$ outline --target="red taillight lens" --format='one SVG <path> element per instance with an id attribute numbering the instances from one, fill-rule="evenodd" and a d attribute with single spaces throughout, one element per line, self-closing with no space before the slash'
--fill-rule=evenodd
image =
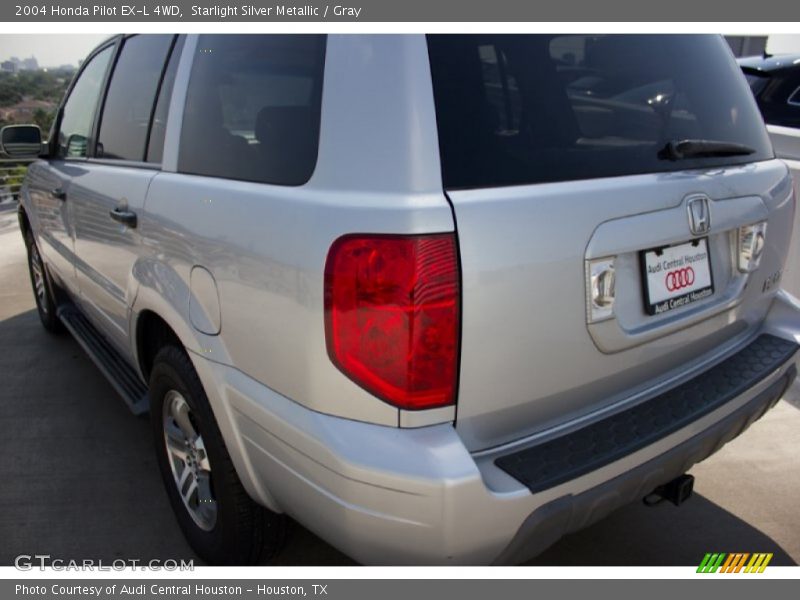
<path id="1" fill-rule="evenodd" d="M 457 375 L 459 323 L 459 281 L 455 237 L 452 233 L 415 236 L 372 235 L 348 235 L 336 240 L 329 251 L 325 272 L 325 323 L 328 354 L 339 369 L 356 383 L 385 401 L 404 409 L 424 409 L 454 404 Z"/>

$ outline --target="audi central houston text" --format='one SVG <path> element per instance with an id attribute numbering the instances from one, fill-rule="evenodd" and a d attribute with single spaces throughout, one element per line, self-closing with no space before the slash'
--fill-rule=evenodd
<path id="1" fill-rule="evenodd" d="M 49 594 L 53 596 L 83 597 L 87 596 L 100 598 L 111 595 L 128 596 L 141 596 L 148 593 L 154 596 L 174 596 L 178 595 L 189 596 L 193 595 L 204 596 L 223 596 L 234 595 L 241 596 L 245 590 L 244 586 L 232 585 L 215 585 L 201 584 L 181 585 L 147 584 L 132 585 L 112 583 L 108 583 L 104 585 L 78 585 L 61 584 L 37 585 L 15 584 L 15 592 L 16 596 L 45 596 Z M 259 584 L 251 587 L 259 595 L 304 595 L 304 586 L 270 586 Z M 327 586 L 317 584 L 310 587 L 316 590 Z"/>
<path id="2" fill-rule="evenodd" d="M 149 416 L 160 475 L 183 534 L 200 557 L 213 564 L 251 564 L 268 560 L 280 550 L 290 517 L 362 564 L 504 564 L 521 562 L 627 503 L 652 496 L 681 504 L 693 493 L 689 469 L 737 436 L 794 388 L 800 327 L 800 303 L 780 287 L 795 215 L 793 183 L 786 165 L 776 158 L 749 87 L 722 37 L 702 35 L 115 35 L 88 55 L 66 94 L 47 142 L 33 125 L 3 128 L 0 149 L 10 156 L 41 155 L 28 169 L 18 210 L 38 313 L 48 332 L 69 331 L 104 373 L 133 413 Z"/>

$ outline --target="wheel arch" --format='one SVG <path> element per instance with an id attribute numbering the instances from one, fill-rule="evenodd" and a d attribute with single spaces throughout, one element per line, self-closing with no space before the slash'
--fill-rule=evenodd
<path id="1" fill-rule="evenodd" d="M 259 483 L 246 452 L 231 408 L 223 392 L 224 382 L 220 381 L 213 367 L 215 363 L 230 364 L 221 336 L 210 336 L 197 331 L 191 324 L 188 314 L 188 300 L 190 292 L 174 271 L 164 269 L 162 264 L 158 286 L 151 286 L 141 281 L 132 312 L 130 328 L 134 354 L 142 377 L 147 381 L 156 354 L 163 344 L 177 343 L 187 354 L 199 377 L 239 478 L 249 495 L 256 501 L 274 512 L 280 513 L 284 511 L 266 488 Z M 179 310 L 182 305 L 186 311 Z"/>
<path id="2" fill-rule="evenodd" d="M 161 348 L 167 345 L 175 345 L 181 348 L 185 348 L 179 337 L 168 323 L 153 310 L 148 309 L 139 313 L 135 328 L 135 338 L 136 356 L 140 371 L 145 381 L 149 379 L 156 355 Z"/>

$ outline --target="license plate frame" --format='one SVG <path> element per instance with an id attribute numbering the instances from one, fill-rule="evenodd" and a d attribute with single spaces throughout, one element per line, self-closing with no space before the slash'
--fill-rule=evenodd
<path id="1" fill-rule="evenodd" d="M 643 250 L 639 252 L 642 282 L 642 294 L 645 313 L 651 316 L 661 315 L 705 299 L 714 294 L 713 267 L 708 247 L 708 236 L 680 243 Z"/>

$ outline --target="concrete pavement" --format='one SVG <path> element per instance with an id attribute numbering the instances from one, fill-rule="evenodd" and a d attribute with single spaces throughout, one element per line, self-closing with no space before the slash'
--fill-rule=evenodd
<path id="1" fill-rule="evenodd" d="M 25 253 L 14 212 L 0 209 L 0 565 L 11 565 L 18 554 L 47 554 L 64 560 L 134 558 L 144 560 L 194 558 L 173 517 L 155 463 L 147 419 L 133 417 L 97 369 L 68 335 L 47 335 L 38 322 L 25 263 Z M 795 500 L 800 496 L 800 408 L 783 401 L 742 436 L 691 472 L 696 476 L 695 496 L 679 509 L 665 503 L 649 509 L 640 503 L 623 508 L 594 526 L 567 537 L 529 564 L 538 565 L 697 565 L 706 551 L 774 552 L 773 565 L 793 565 L 800 561 L 800 511 Z M 282 565 L 352 565 L 349 559 L 297 524 L 276 563 Z"/>

